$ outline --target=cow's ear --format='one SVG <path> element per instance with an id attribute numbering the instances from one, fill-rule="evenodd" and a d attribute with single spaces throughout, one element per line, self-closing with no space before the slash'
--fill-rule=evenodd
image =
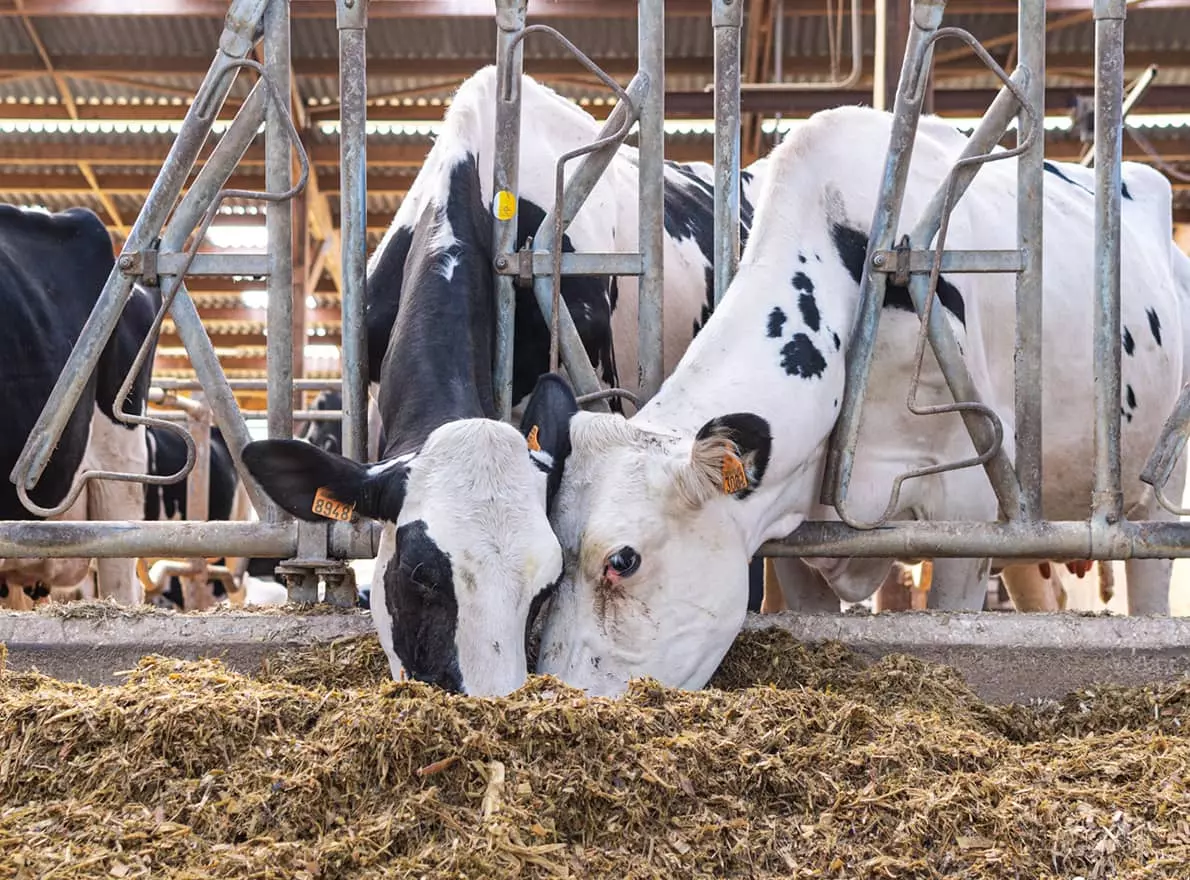
<path id="1" fill-rule="evenodd" d="M 694 506 L 699 506 L 718 494 L 744 499 L 762 483 L 771 453 L 771 436 L 768 421 L 752 413 L 735 413 L 714 418 L 705 423 L 696 435 L 689 458 L 678 471 L 678 487 L 682 495 Z"/>
<path id="2" fill-rule="evenodd" d="M 566 460 L 571 450 L 570 423 L 579 407 L 575 396 L 568 383 L 557 374 L 548 373 L 540 376 L 524 410 L 521 429 L 526 438 L 529 453 L 535 462 L 547 475 L 547 510 L 559 486 Z"/>
<path id="3" fill-rule="evenodd" d="M 370 468 L 345 457 L 322 450 L 304 440 L 258 440 L 248 444 L 242 454 L 244 464 L 269 497 L 290 514 L 308 521 L 338 520 L 351 521 L 360 516 L 395 521 L 403 503 L 408 471 L 403 464 L 376 465 Z"/>

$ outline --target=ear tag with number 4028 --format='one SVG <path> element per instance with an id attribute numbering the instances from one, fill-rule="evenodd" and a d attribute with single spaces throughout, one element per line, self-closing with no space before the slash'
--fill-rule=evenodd
<path id="1" fill-rule="evenodd" d="M 748 487 L 748 480 L 744 466 L 740 459 L 732 453 L 725 453 L 722 462 L 722 477 L 723 493 L 728 494 L 734 494 Z"/>
<path id="2" fill-rule="evenodd" d="M 345 504 L 333 498 L 326 487 L 321 487 L 316 491 L 312 507 L 312 512 L 326 518 L 346 522 L 353 522 L 355 504 Z"/>

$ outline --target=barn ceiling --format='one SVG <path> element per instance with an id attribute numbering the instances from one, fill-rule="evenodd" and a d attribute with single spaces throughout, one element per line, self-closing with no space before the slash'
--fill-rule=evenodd
<path id="1" fill-rule="evenodd" d="M 139 211 L 215 50 L 228 4 L 211 0 L 0 0 L 0 201 L 52 208 L 86 204 L 106 220 L 118 248 Z M 493 60 L 495 33 L 491 0 L 370 0 L 368 39 L 369 119 L 377 124 L 367 144 L 369 250 L 376 247 L 432 142 L 432 133 L 459 82 Z M 339 302 L 334 250 L 339 224 L 337 35 L 332 0 L 292 0 L 293 110 L 312 166 L 311 184 L 300 205 L 301 255 L 295 268 L 295 302 L 309 349 L 303 372 L 308 376 L 338 376 Z M 680 160 L 711 159 L 710 119 L 714 40 L 707 0 L 669 0 L 666 4 L 667 157 Z M 1152 0 L 1129 4 L 1125 76 L 1133 78 L 1154 63 L 1159 77 L 1137 112 L 1190 114 L 1190 0 Z M 265 313 L 260 279 L 196 278 L 190 288 L 229 376 L 264 376 Z M 847 4 L 842 0 L 784 0 L 782 77 L 785 82 L 821 82 L 845 72 L 849 61 Z M 635 70 L 636 3 L 625 0 L 530 0 L 530 21 L 544 19 L 570 36 L 608 72 L 624 83 Z M 1090 0 L 1049 0 L 1046 113 L 1061 122 L 1080 95 L 1092 95 L 1094 33 Z M 863 78 L 854 90 L 745 95 L 747 148 L 764 151 L 773 139 L 762 119 L 802 117 L 827 106 L 871 102 L 874 62 L 873 0 L 863 0 Z M 940 45 L 934 80 L 936 113 L 954 117 L 977 117 L 994 95 L 995 81 L 967 51 Z M 526 70 L 602 117 L 611 110 L 608 93 L 553 43 L 533 38 L 526 43 Z M 951 0 L 946 22 L 972 30 L 1006 66 L 1014 62 L 1017 5 L 999 0 Z M 744 80 L 772 80 L 775 0 L 750 0 L 746 6 Z M 262 249 L 263 207 L 257 202 L 230 202 L 204 249 Z M 1190 129 L 1152 119 L 1142 130 L 1156 156 L 1174 171 L 1190 172 Z M 166 325 L 156 366 L 159 376 L 188 377 L 193 373 L 170 324 Z M 238 188 L 264 189 L 264 146 L 260 136 L 230 184 Z M 1077 158 L 1086 145 L 1057 123 L 1047 134 L 1048 156 Z M 243 73 L 219 119 L 230 122 L 252 83 Z M 1190 223 L 1190 185 L 1177 181 L 1176 219 Z M 1135 140 L 1125 139 L 1126 158 L 1154 160 Z"/>

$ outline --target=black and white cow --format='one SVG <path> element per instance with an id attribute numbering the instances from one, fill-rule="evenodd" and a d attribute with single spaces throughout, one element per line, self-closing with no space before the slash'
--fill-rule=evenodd
<path id="1" fill-rule="evenodd" d="M 491 369 L 495 335 L 491 188 L 496 80 L 494 68 L 486 68 L 465 82 L 455 95 L 438 138 L 368 269 L 369 377 L 379 406 L 386 438 L 383 461 L 368 468 L 299 441 L 263 441 L 246 447 L 244 459 L 265 490 L 285 509 L 308 520 L 319 489 L 359 515 L 386 523 L 371 592 L 371 609 L 393 671 L 471 694 L 500 694 L 518 687 L 526 677 L 526 627 L 562 573 L 562 556 L 546 510 L 569 446 L 566 434 L 545 427 L 576 408 L 574 397 L 560 381 L 543 380 L 534 406 L 526 408 L 521 431 L 495 419 Z M 664 364 L 671 370 L 711 310 L 712 217 L 711 167 L 668 164 L 665 171 Z M 554 163 L 559 155 L 595 139 L 600 125 L 578 106 L 526 77 L 522 80 L 522 153 L 519 173 L 518 248 L 533 234 L 552 203 Z M 604 383 L 637 389 L 636 279 L 568 278 L 562 291 L 590 359 Z M 637 151 L 624 147 L 613 161 L 563 240 L 566 251 L 630 251 L 638 245 Z M 549 330 L 528 288 L 517 287 L 513 402 L 524 400 L 548 366 Z M 750 191 L 760 164 L 745 171 L 741 213 L 744 235 L 751 223 Z"/>
<path id="2" fill-rule="evenodd" d="M 0 390 L 4 394 L 7 423 L 0 440 L 0 520 L 37 519 L 20 502 L 14 484 L 7 479 L 32 428 L 52 390 L 114 264 L 112 239 L 100 219 L 88 209 L 74 208 L 58 213 L 0 204 L 0 343 L 6 355 L 0 361 Z M 88 381 L 44 474 L 29 496 L 43 508 L 60 504 L 82 468 L 145 474 L 147 465 L 144 427 L 128 427 L 114 419 L 115 397 L 151 325 L 159 299 L 137 286 L 93 374 Z M 19 588 L 42 596 L 52 586 L 73 587 L 87 578 L 91 559 L 0 559 L 0 593 Z M 71 508 L 53 519 L 61 520 L 140 520 L 143 513 L 142 487 L 131 482 L 91 481 Z M 101 559 L 97 561 L 99 595 L 129 604 L 139 604 L 143 596 L 132 559 Z M 145 410 L 152 359 L 151 352 L 124 407 L 137 414 Z"/>
<path id="3" fill-rule="evenodd" d="M 717 666 L 745 620 L 742 565 L 765 540 L 785 537 L 805 520 L 838 518 L 818 503 L 827 443 L 842 403 L 847 345 L 859 304 L 859 282 L 890 134 L 891 114 L 860 108 L 842 108 L 816 114 L 772 153 L 750 237 L 731 290 L 658 394 L 630 420 L 579 412 L 568 421 L 571 450 L 551 515 L 568 564 L 543 631 L 539 669 L 596 694 L 618 694 L 631 677 L 650 675 L 671 686 L 702 687 Z M 1093 430 L 1092 279 L 1095 262 L 1094 201 L 1088 170 L 1056 163 L 1044 186 L 1044 514 L 1048 519 L 1084 520 L 1090 513 Z M 1130 518 L 1172 520 L 1137 477 L 1183 384 L 1184 308 L 1171 267 L 1171 186 L 1161 174 L 1145 165 L 1125 164 L 1122 218 L 1122 463 L 1124 506 Z M 905 408 L 919 323 L 906 289 L 891 285 L 886 294 L 850 495 L 854 516 L 872 519 L 884 511 L 894 478 L 915 467 L 970 458 L 976 453 L 958 414 L 915 417 Z M 968 275 L 940 279 L 938 304 L 960 343 L 980 397 L 1002 420 L 1009 459 L 1014 449 L 1014 280 L 1008 275 Z M 1014 248 L 1015 176 L 1014 158 L 984 165 L 953 214 L 946 246 L 954 249 Z M 999 508 L 982 468 L 969 468 L 906 481 L 894 519 L 995 521 Z M 948 124 L 929 118 L 918 129 L 901 217 L 905 226 L 914 223 L 968 141 Z M 937 559 L 929 598 L 931 607 L 980 609 L 986 587 L 988 560 Z M 877 589 L 892 560 L 804 559 L 843 600 L 860 601 Z M 1130 599 L 1145 610 L 1168 609 L 1169 559 L 1128 561 Z M 919 398 L 924 404 L 952 400 L 935 360 L 927 354 Z M 1170 486 L 1184 482 L 1184 464 Z"/>

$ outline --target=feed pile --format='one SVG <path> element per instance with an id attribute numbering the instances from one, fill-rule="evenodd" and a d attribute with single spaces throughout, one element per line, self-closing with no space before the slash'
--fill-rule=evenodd
<path id="1" fill-rule="evenodd" d="M 218 662 L 147 657 L 118 685 L 100 688 L 68 684 L 31 673 L 0 672 L 0 877 L 338 878 L 343 877 L 575 877 L 1064 878 L 1185 878 L 1190 859 L 1190 681 L 1145 689 L 1094 689 L 1046 706 L 995 707 L 982 703 L 951 670 L 895 655 L 868 666 L 838 645 L 801 646 L 778 630 L 743 634 L 708 690 L 689 694 L 638 681 L 621 700 L 587 699 L 550 678 L 537 678 L 507 699 L 453 697 L 418 683 L 389 682 L 385 656 L 372 636 L 275 656 L 254 678 L 233 673 Z"/>

